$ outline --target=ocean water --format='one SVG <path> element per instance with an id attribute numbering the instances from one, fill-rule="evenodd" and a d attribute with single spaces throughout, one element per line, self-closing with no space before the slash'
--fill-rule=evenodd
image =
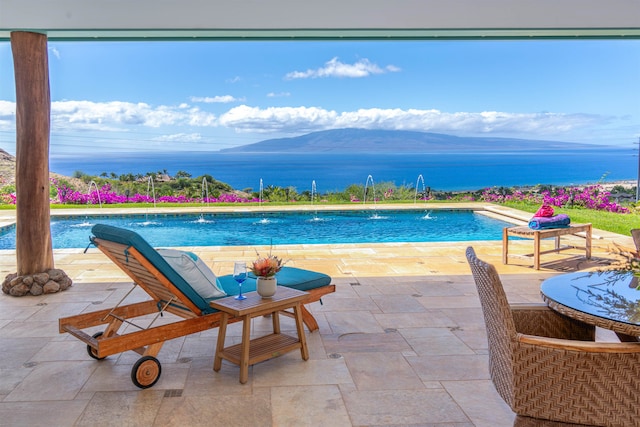
<path id="1" fill-rule="evenodd" d="M 625 180 L 636 180 L 638 172 L 638 152 L 632 147 L 627 149 L 613 148 L 597 148 L 586 150 L 530 151 L 497 153 L 478 152 L 419 154 L 336 154 L 316 153 L 312 154 L 187 152 L 174 153 L 90 155 L 64 156 L 50 153 L 50 171 L 70 176 L 77 170 L 90 175 L 99 175 L 103 172 L 143 174 L 165 170 L 171 175 L 181 170 L 190 173 L 194 178 L 206 173 L 238 190 L 248 189 L 258 191 L 261 179 L 264 186 L 295 187 L 298 192 L 309 191 L 314 180 L 318 193 L 340 191 L 353 184 L 364 185 L 371 174 L 374 183 L 393 182 L 397 185 L 415 186 L 421 174 L 426 186 L 441 191 L 475 190 L 497 186 L 518 186 L 542 184 L 568 185 Z"/>

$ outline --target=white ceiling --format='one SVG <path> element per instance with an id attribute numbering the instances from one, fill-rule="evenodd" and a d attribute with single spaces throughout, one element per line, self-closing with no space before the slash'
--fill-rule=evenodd
<path id="1" fill-rule="evenodd" d="M 303 38 L 504 38 L 622 37 L 640 38 L 640 0 L 54 0 L 0 0 L 0 39 L 8 39 L 11 31 L 19 30 L 45 32 L 50 40 L 71 39 L 79 40 L 116 39 L 269 38 L 274 39 Z"/>

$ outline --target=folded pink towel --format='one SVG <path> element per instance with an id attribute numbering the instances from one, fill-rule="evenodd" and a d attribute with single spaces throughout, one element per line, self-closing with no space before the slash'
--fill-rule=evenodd
<path id="1" fill-rule="evenodd" d="M 534 215 L 534 217 L 552 217 L 554 214 L 554 208 L 548 205 L 542 205 Z"/>

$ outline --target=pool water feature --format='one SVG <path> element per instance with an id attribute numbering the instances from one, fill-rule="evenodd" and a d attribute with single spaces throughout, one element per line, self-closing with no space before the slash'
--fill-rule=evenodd
<path id="1" fill-rule="evenodd" d="M 198 246 L 238 246 L 298 244 L 331 244 L 458 241 L 501 240 L 503 228 L 512 224 L 466 210 L 438 210 L 436 215 L 425 215 L 424 210 L 387 210 L 373 219 L 370 210 L 352 211 L 282 212 L 179 214 L 109 215 L 51 217 L 51 230 L 54 249 L 71 248 L 83 248 L 88 245 L 92 225 L 99 223 L 112 225 L 136 231 L 154 247 Z M 0 249 L 15 249 L 15 227 L 0 233 Z M 197 221 L 202 215 L 206 221 Z"/>

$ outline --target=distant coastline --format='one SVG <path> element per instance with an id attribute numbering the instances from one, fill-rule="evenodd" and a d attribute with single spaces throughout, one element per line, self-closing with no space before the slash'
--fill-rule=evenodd
<path id="1" fill-rule="evenodd" d="M 477 191 L 488 187 L 531 188 L 537 185 L 582 186 L 600 184 L 607 190 L 619 185 L 629 188 L 637 186 L 637 159 L 631 149 L 609 149 L 595 150 L 561 150 L 552 155 L 544 152 L 510 153 L 404 154 L 261 154 L 205 152 L 137 154 L 123 153 L 95 156 L 81 155 L 63 156 L 52 153 L 50 159 L 50 170 L 53 175 L 72 177 L 76 171 L 96 176 L 103 174 L 143 174 L 165 170 L 172 176 L 179 171 L 185 171 L 196 177 L 206 174 L 239 190 L 252 189 L 258 191 L 261 180 L 264 186 L 296 187 L 298 192 L 309 191 L 314 180 L 318 192 L 344 191 L 349 185 L 364 185 L 370 174 L 376 184 L 390 182 L 411 187 L 422 186 L 421 175 L 425 186 L 434 190 L 454 192 Z M 0 149 L 0 177 L 5 184 L 11 184 L 15 178 L 15 157 Z"/>
<path id="2" fill-rule="evenodd" d="M 138 154 L 134 155 L 121 153 L 97 156 L 65 156 L 51 155 L 50 171 L 71 177 L 76 170 L 91 175 L 141 173 L 156 172 L 166 170 L 170 176 L 182 170 L 196 177 L 206 174 L 239 190 L 259 189 L 261 181 L 264 186 L 295 187 L 299 193 L 309 189 L 314 181 L 318 192 L 344 191 L 349 185 L 364 185 L 370 174 L 376 185 L 391 181 L 398 186 L 422 186 L 419 176 L 423 178 L 425 187 L 440 191 L 472 191 L 492 187 L 529 187 L 541 184 L 567 186 L 599 183 L 612 186 L 616 183 L 635 181 L 637 176 L 637 159 L 629 149 L 603 149 L 599 150 L 565 150 L 550 154 L 546 152 L 496 153 L 380 154 L 265 154 L 202 152 Z"/>
<path id="3" fill-rule="evenodd" d="M 531 139 L 496 137 L 463 137 L 454 135 L 419 131 L 362 129 L 358 128 L 342 128 L 313 132 L 293 137 L 264 140 L 259 142 L 221 150 L 222 153 L 327 153 L 344 154 L 367 153 L 387 153 L 392 154 L 400 152 L 407 154 L 472 152 L 505 152 L 520 153 L 534 151 L 541 151 L 549 153 L 565 150 L 585 150 L 606 148 L 599 145 L 582 144 L 562 141 L 536 140 Z"/>

